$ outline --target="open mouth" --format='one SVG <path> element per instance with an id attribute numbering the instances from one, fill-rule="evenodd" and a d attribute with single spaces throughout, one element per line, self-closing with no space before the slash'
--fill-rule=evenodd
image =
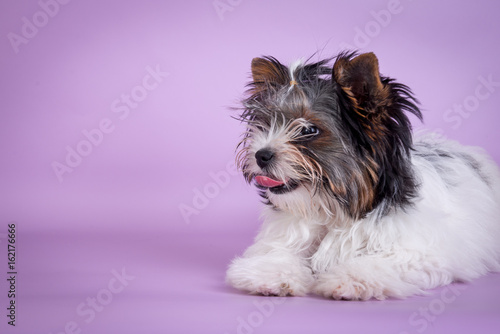
<path id="1" fill-rule="evenodd" d="M 263 189 L 267 189 L 274 194 L 283 194 L 292 191 L 298 187 L 299 183 L 291 179 L 286 181 L 276 180 L 272 178 L 265 176 L 260 175 L 255 177 L 255 180 L 258 188 Z"/>

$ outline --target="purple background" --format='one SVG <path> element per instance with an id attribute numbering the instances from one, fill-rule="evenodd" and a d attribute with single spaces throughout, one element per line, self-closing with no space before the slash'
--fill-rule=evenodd
<path id="1" fill-rule="evenodd" d="M 431 291 L 431 295 L 379 302 L 337 302 L 312 296 L 285 299 L 248 296 L 224 285 L 226 265 L 249 245 L 258 229 L 260 201 L 254 190 L 226 166 L 232 162 L 242 126 L 231 117 L 248 79 L 250 60 L 257 55 L 272 55 L 286 63 L 318 52 L 320 57 L 332 56 L 346 46 L 378 54 L 381 72 L 410 86 L 422 103 L 426 125 L 414 125 L 437 131 L 464 144 L 482 146 L 500 163 L 499 124 L 500 84 L 485 86 L 484 81 L 500 82 L 500 5 L 492 1 L 357 1 L 353 2 L 233 0 L 179 1 L 73 1 L 55 6 L 53 0 L 0 2 L 0 106 L 0 330 L 9 333 L 60 333 L 73 321 L 83 333 L 411 333 L 497 333 L 500 322 L 500 275 L 494 273 L 471 283 Z M 7 326 L 6 237 L 8 222 L 17 223 L 17 327 Z M 65 164 L 69 148 L 89 153 L 59 180 L 53 168 L 53 162 Z M 79 305 L 96 296 L 104 305 L 91 321 L 77 312 Z M 113 269 L 132 277 L 122 292 L 108 295 Z M 109 133 L 94 136 L 96 144 L 89 149 L 84 132 L 98 128 L 103 121 Z M 124 96 L 133 94 L 138 102 L 124 120 Z M 147 77 L 149 68 L 169 73 L 157 82 Z M 142 88 L 144 78 L 149 91 Z"/>

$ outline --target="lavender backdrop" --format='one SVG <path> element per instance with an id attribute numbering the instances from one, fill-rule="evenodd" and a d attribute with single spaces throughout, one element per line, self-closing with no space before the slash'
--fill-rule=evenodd
<path id="1" fill-rule="evenodd" d="M 500 163 L 498 124 L 500 96 L 500 5 L 492 1 L 385 0 L 381 1 L 261 1 L 235 0 L 177 1 L 111 1 L 26 0 L 0 2 L 0 106 L 0 329 L 9 333 L 345 333 L 410 333 L 469 332 L 496 333 L 500 324 L 500 276 L 493 274 L 469 284 L 458 284 L 434 291 L 431 295 L 400 301 L 354 303 L 329 301 L 314 297 L 281 299 L 247 296 L 224 286 L 224 272 L 229 260 L 249 245 L 257 230 L 260 202 L 253 189 L 247 186 L 231 165 L 242 126 L 230 118 L 247 81 L 251 58 L 270 54 L 287 63 L 299 57 L 328 57 L 346 48 L 376 52 L 382 73 L 410 86 L 421 101 L 426 127 L 465 144 L 482 146 Z M 6 298 L 10 287 L 7 263 L 8 223 L 16 223 L 16 298 Z M 16 301 L 16 327 L 7 325 L 10 300 Z"/>

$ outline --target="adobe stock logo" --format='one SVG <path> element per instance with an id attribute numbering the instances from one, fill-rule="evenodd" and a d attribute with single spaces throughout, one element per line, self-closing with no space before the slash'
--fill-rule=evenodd
<path id="1" fill-rule="evenodd" d="M 227 163 L 225 170 L 221 170 L 217 172 L 210 172 L 209 175 L 213 182 L 206 183 L 201 189 L 197 187 L 193 189 L 194 196 L 191 201 L 191 205 L 183 203 L 178 204 L 178 208 L 182 216 L 185 223 L 188 224 L 191 222 L 191 217 L 199 215 L 201 211 L 208 207 L 211 201 L 219 195 L 222 189 L 226 188 L 231 183 L 231 177 L 239 174 L 234 162 Z"/>
<path id="2" fill-rule="evenodd" d="M 104 141 L 107 135 L 113 132 L 117 124 L 129 118 L 133 111 L 139 107 L 141 102 L 145 100 L 151 92 L 158 88 L 165 79 L 170 74 L 162 70 L 159 64 L 154 67 L 149 65 L 145 69 L 146 73 L 143 77 L 141 83 L 131 88 L 128 93 L 123 93 L 117 98 L 111 102 L 110 109 L 117 121 L 111 118 L 105 117 L 101 119 L 96 127 L 89 129 L 84 129 L 80 132 L 84 137 L 74 145 L 66 145 L 66 155 L 64 160 L 58 161 L 52 161 L 51 166 L 59 182 L 62 183 L 65 175 L 71 173 L 79 166 L 80 166 L 85 158 L 92 154 L 95 148 L 99 147 Z"/>
<path id="3" fill-rule="evenodd" d="M 243 2 L 243 0 L 214 0 L 212 4 L 218 16 L 221 21 L 224 21 L 224 16 L 226 12 L 231 12 Z"/>
<path id="4" fill-rule="evenodd" d="M 288 299 L 288 297 L 267 297 L 262 299 L 256 300 L 253 303 L 256 309 L 256 310 L 250 313 L 246 317 L 238 316 L 237 319 L 236 334 L 251 334 L 258 331 L 255 330 L 257 329 L 265 324 L 266 320 L 270 318 L 274 313 L 277 305 L 281 305 L 285 303 Z M 225 332 L 225 334 L 229 334 L 231 333 Z"/>
<path id="5" fill-rule="evenodd" d="M 453 123 L 452 128 L 456 130 L 462 125 L 464 119 L 468 119 L 471 115 L 479 109 L 482 101 L 489 99 L 491 95 L 495 93 L 500 86 L 500 82 L 492 80 L 494 75 L 490 74 L 486 77 L 482 76 L 477 77 L 479 82 L 475 88 L 474 93 L 465 97 L 461 103 L 454 103 L 453 107 L 446 110 L 443 115 L 443 120 L 448 123 Z"/>
<path id="6" fill-rule="evenodd" d="M 105 311 L 115 299 L 115 297 L 123 292 L 136 277 L 126 273 L 126 268 L 122 268 L 121 271 L 113 269 L 111 272 L 112 276 L 105 287 L 101 289 L 95 294 L 86 298 L 86 299 L 76 306 L 75 311 L 77 316 L 63 324 L 62 329 L 55 332 L 49 332 L 49 334 L 79 334 L 84 332 L 86 326 L 99 317 L 99 314 Z"/>
<path id="7" fill-rule="evenodd" d="M 72 0 L 41 0 L 37 2 L 41 10 L 36 11 L 30 18 L 25 16 L 21 17 L 22 25 L 20 30 L 20 34 L 12 32 L 7 33 L 7 37 L 15 54 L 19 53 L 21 45 L 26 44 L 31 40 L 38 35 L 40 29 L 46 26 L 50 21 L 53 18 L 59 13 L 61 6 L 67 4 Z"/>
<path id="8" fill-rule="evenodd" d="M 377 11 L 371 10 L 370 13 L 372 19 L 365 23 L 364 27 L 356 26 L 354 29 L 355 34 L 353 38 L 353 45 L 342 41 L 339 48 L 352 50 L 365 48 L 377 37 L 382 33 L 383 29 L 387 28 L 392 22 L 393 18 L 404 10 L 404 7 L 400 0 L 389 0 L 386 4 L 386 8 Z"/>
<path id="9" fill-rule="evenodd" d="M 408 319 L 408 323 L 411 327 L 406 331 L 402 331 L 398 334 L 424 333 L 429 327 L 431 327 L 438 317 L 445 312 L 449 305 L 455 302 L 462 294 L 467 287 L 459 284 L 452 284 L 447 286 L 441 291 L 439 295 L 434 298 L 428 303 L 426 307 L 419 307 L 417 311 L 413 312 Z"/>

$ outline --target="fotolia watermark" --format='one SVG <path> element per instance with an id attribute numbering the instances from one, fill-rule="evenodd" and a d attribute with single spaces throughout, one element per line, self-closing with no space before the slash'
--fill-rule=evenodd
<path id="1" fill-rule="evenodd" d="M 238 170 L 234 162 L 228 162 L 225 169 L 217 172 L 210 172 L 209 175 L 212 181 L 207 183 L 202 187 L 193 189 L 194 196 L 193 197 L 190 204 L 181 203 L 178 207 L 185 223 L 188 224 L 191 222 L 191 217 L 197 215 L 210 204 L 210 201 L 219 195 L 221 190 L 225 188 L 229 185 L 232 176 L 239 175 Z"/>
<path id="2" fill-rule="evenodd" d="M 90 129 L 83 129 L 81 132 L 83 138 L 73 146 L 67 145 L 65 158 L 62 162 L 54 161 L 50 164 L 53 170 L 60 183 L 64 181 L 65 174 L 71 173 L 82 163 L 84 158 L 90 155 L 94 149 L 102 144 L 106 136 L 114 131 L 116 123 L 111 118 L 105 117 L 100 120 L 95 128 Z M 129 93 L 122 93 L 120 97 L 112 101 L 110 108 L 119 120 L 122 121 L 128 118 L 132 110 L 137 108 L 141 102 L 147 98 L 148 94 L 157 88 L 170 73 L 161 70 L 160 65 L 154 67 L 148 66 L 144 69 L 147 73 L 143 78 L 140 84 L 133 87 Z"/>
<path id="3" fill-rule="evenodd" d="M 255 300 L 253 304 L 257 310 L 251 312 L 245 317 L 239 316 L 236 318 L 237 324 L 235 334 L 250 334 L 255 332 L 255 330 L 264 324 L 265 320 L 272 316 L 275 311 L 275 306 L 280 305 L 286 302 L 287 297 L 262 297 L 262 300 Z M 229 334 L 231 333 L 225 332 L 225 334 Z"/>
<path id="4" fill-rule="evenodd" d="M 88 297 L 76 307 L 75 311 L 77 316 L 79 317 L 79 321 L 67 321 L 62 330 L 55 332 L 51 332 L 48 334 L 78 334 L 82 332 L 82 324 L 90 324 L 96 318 L 98 314 L 104 311 L 110 305 L 113 300 L 115 295 L 119 294 L 136 278 L 126 273 L 125 268 L 122 268 L 121 272 L 114 270 L 111 271 L 112 277 L 105 288 L 98 290 L 95 296 Z"/>
<path id="5" fill-rule="evenodd" d="M 386 8 L 378 11 L 371 10 L 370 14 L 373 19 L 369 21 L 362 27 L 356 26 L 354 29 L 355 34 L 353 38 L 353 45 L 343 42 L 340 44 L 340 48 L 354 50 L 363 48 L 369 45 L 373 39 L 380 35 L 381 31 L 385 28 L 390 25 L 394 16 L 400 14 L 404 8 L 400 0 L 389 0 L 387 3 Z"/>
<path id="6" fill-rule="evenodd" d="M 222 21 L 224 20 L 224 16 L 226 12 L 231 12 L 244 1 L 242 0 L 214 0 L 212 3 L 215 10 L 220 20 Z"/>
<path id="7" fill-rule="evenodd" d="M 422 333 L 436 320 L 438 316 L 444 313 L 448 305 L 454 302 L 462 293 L 466 288 L 466 286 L 457 284 L 452 284 L 447 286 L 440 292 L 439 296 L 431 300 L 426 307 L 421 307 L 409 316 L 408 323 L 412 328 L 413 332 L 403 331 L 398 334 Z"/>
<path id="8" fill-rule="evenodd" d="M 72 0 L 41 0 L 37 2 L 41 10 L 36 11 L 30 18 L 24 16 L 21 18 L 22 24 L 19 33 L 8 32 L 7 37 L 15 54 L 20 52 L 20 46 L 27 44 L 31 40 L 38 35 L 40 29 L 44 27 L 59 13 L 61 6 L 68 4 Z"/>

